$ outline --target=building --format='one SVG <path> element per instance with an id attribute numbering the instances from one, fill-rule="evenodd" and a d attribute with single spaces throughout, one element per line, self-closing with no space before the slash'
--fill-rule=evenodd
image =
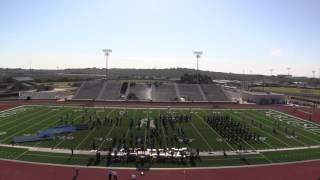
<path id="1" fill-rule="evenodd" d="M 242 100 L 245 101 L 254 103 L 259 104 L 284 104 L 286 101 L 286 95 L 282 94 L 265 92 L 258 92 L 246 91 L 242 91 L 241 94 Z"/>

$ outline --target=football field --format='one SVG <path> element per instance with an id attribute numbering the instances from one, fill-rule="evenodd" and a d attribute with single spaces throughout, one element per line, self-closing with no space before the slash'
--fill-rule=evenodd
<path id="1" fill-rule="evenodd" d="M 252 109 L 210 109 L 188 108 L 140 108 L 82 107 L 60 106 L 19 106 L 19 107 L 0 112 L 0 150 L 2 158 L 17 159 L 30 161 L 53 162 L 68 164 L 82 164 L 92 157 L 87 154 L 77 153 L 72 160 L 66 160 L 69 154 L 53 151 L 60 150 L 101 151 L 141 148 L 150 149 L 186 148 L 197 150 L 203 158 L 202 165 L 209 166 L 270 163 L 319 158 L 320 134 L 320 125 L 303 120 L 283 113 L 267 109 L 262 110 Z M 20 136 L 28 137 L 38 135 L 40 130 L 75 125 L 86 125 L 88 128 L 66 133 L 56 134 L 52 137 L 29 142 L 14 142 L 15 137 Z M 243 161 L 244 156 L 235 153 L 240 151 L 259 152 L 246 155 L 247 160 Z M 213 156 L 221 152 L 235 152 L 234 156 Z M 42 148 L 41 152 L 34 149 L 38 147 Z M 308 156 L 302 152 L 310 152 Z M 46 152 L 42 149 L 51 149 Z"/>

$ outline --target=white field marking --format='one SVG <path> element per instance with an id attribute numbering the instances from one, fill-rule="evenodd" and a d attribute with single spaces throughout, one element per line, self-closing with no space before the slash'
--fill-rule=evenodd
<path id="1" fill-rule="evenodd" d="M 41 114 L 39 114 L 37 113 L 40 113 L 45 110 L 47 109 L 41 109 L 26 115 L 27 116 L 21 117 L 16 117 L 16 119 L 9 121 L 5 122 L 7 123 L 3 123 L 0 125 L 0 129 L 1 128 L 9 124 L 16 123 L 17 120 L 20 121 L 24 119 L 29 118 L 29 117 L 35 115 L 33 114 L 37 114 L 39 115 L 37 115 L 32 118 L 38 117 L 43 115 Z M 19 125 L 18 123 L 15 127 Z M 28 121 L 27 119 L 26 121 Z"/>
<path id="2" fill-rule="evenodd" d="M 81 143 L 83 143 L 85 139 L 89 137 L 90 136 L 86 136 L 80 143 L 80 144 L 79 143 L 75 149 L 79 148 L 77 147 L 80 146 Z M 89 132 L 88 135 L 92 133 L 97 129 L 95 128 Z M 109 117 L 109 114 L 115 110 L 113 108 L 109 113 L 108 111 L 107 117 Z M 88 119 L 88 120 L 84 122 L 86 123 L 90 120 Z"/>
<path id="3" fill-rule="evenodd" d="M 66 154 L 70 154 L 70 149 L 55 149 L 40 147 L 21 146 L 17 145 L 11 146 L 13 145 L 4 144 L 0 144 L 0 147 L 7 147 L 21 149 L 25 149 L 29 151 L 30 152 L 42 152 L 53 153 Z M 270 149 L 256 150 L 252 151 L 251 155 L 252 153 L 257 154 L 265 152 L 271 152 L 288 151 L 288 152 L 296 150 L 316 149 L 320 149 L 320 145 L 316 145 L 318 146 L 311 146 L 307 147 L 303 146 L 304 147 L 286 148 Z M 207 153 L 209 152 L 200 152 L 200 155 L 204 157 L 209 156 L 223 156 L 223 151 L 214 151 L 210 154 Z M 91 150 L 76 150 L 75 149 L 74 154 L 83 155 L 93 155 L 96 153 L 89 151 Z M 239 151 L 227 151 L 227 154 L 235 155 L 239 155 L 238 152 Z M 101 151 L 102 156 L 107 154 L 107 151 Z"/>
<path id="4" fill-rule="evenodd" d="M 14 116 L 18 116 L 20 114 L 25 112 L 29 110 L 30 109 L 22 107 L 18 106 L 20 107 L 16 107 L 14 108 L 8 109 L 1 111 L 0 112 L 0 121 L 5 121 L 9 119 L 9 118 L 13 118 Z"/>
<path id="5" fill-rule="evenodd" d="M 274 148 L 272 145 L 264 141 L 262 141 L 262 142 L 271 148 Z"/>
<path id="6" fill-rule="evenodd" d="M 269 133 L 270 132 L 264 131 L 259 129 L 261 133 L 262 132 L 264 134 L 266 134 L 279 142 L 280 142 L 288 147 L 293 147 L 290 145 L 278 138 Z M 249 115 L 246 114 L 242 115 L 247 117 Z M 257 129 L 259 128 L 252 126 Z"/>
<path id="7" fill-rule="evenodd" d="M 11 123 L 17 123 L 16 125 L 12 126 L 10 128 L 6 129 L 8 131 L 21 125 L 21 124 L 25 124 L 37 118 L 42 117 L 42 116 L 45 116 L 49 114 L 54 113 L 49 111 L 49 112 L 47 112 L 46 114 L 43 114 L 43 111 L 46 111 L 47 109 L 42 109 L 43 110 L 37 111 L 37 112 L 34 112 L 18 120 L 21 121 L 21 120 L 24 120 L 23 122 L 20 123 L 17 123 L 16 121 L 10 121 L 10 123 L 9 122 L 6 124 L 7 125 L 7 124 L 11 124 Z M 37 114 L 38 115 L 32 116 L 32 115 Z M 30 116 L 32 116 L 32 118 L 29 118 Z M 28 117 L 29 119 L 26 119 Z M 24 119 L 26 119 L 25 121 Z M 1 127 L 2 128 L 2 127 Z"/>
<path id="8" fill-rule="evenodd" d="M 11 138 L 16 135 L 22 133 L 27 130 L 39 124 L 41 124 L 41 123 L 46 121 L 60 114 L 63 114 L 61 113 L 67 110 L 63 110 L 63 111 L 54 115 L 44 119 L 38 122 L 27 127 L 22 130 L 15 133 L 3 139 L 2 140 L 1 142 L 5 141 L 10 138 Z M 54 122 L 55 124 L 58 120 Z M 45 115 L 49 114 L 51 113 L 48 113 Z"/>
<path id="9" fill-rule="evenodd" d="M 284 113 L 276 110 L 270 109 L 269 110 L 269 111 L 273 111 L 279 114 L 285 115 L 291 117 L 291 118 L 299 120 L 309 124 L 309 123 L 315 126 L 320 128 L 320 125 L 311 121 L 306 120 L 299 117 Z"/>
<path id="10" fill-rule="evenodd" d="M 17 109 L 24 108 L 25 106 L 26 105 L 21 105 L 19 106 L 7 109 L 2 110 L 1 112 L 0 110 L 0 114 L 4 113 L 8 111 L 11 112 L 9 111 L 13 111 Z"/>
<path id="11" fill-rule="evenodd" d="M 157 109 L 168 109 L 168 106 L 158 107 L 141 107 L 124 106 L 126 107 L 120 106 L 101 106 L 89 107 L 85 107 L 74 105 L 22 105 L 28 107 L 28 106 L 35 107 L 39 106 L 42 107 L 67 107 L 79 109 L 79 108 L 88 109 L 124 109 L 122 108 L 129 109 L 141 109 L 143 110 L 148 109 L 152 110 L 152 109 L 156 110 Z M 169 106 L 170 109 L 173 110 L 189 110 L 206 111 L 210 110 L 223 111 L 232 110 L 243 111 L 252 110 L 261 111 L 265 111 L 269 109 L 265 108 L 267 109 L 245 109 L 238 108 L 240 109 L 233 109 L 231 108 L 227 109 L 219 108 L 221 109 L 204 107 L 203 108 L 191 107 L 185 108 L 187 107 L 173 107 Z"/>
<path id="12" fill-rule="evenodd" d="M 56 158 L 66 158 L 69 156 L 65 156 L 51 155 L 47 155 L 39 154 L 27 153 L 29 154 L 24 154 L 24 156 L 36 156 L 41 157 Z M 87 158 L 77 157 L 74 156 L 71 158 L 76 159 L 80 159 L 87 160 Z"/>
<path id="13" fill-rule="evenodd" d="M 251 145 L 247 142 L 241 138 L 239 138 L 254 150 L 256 151 L 256 149 Z M 261 156 L 266 159 L 269 163 L 273 163 L 271 160 L 261 153 L 260 154 Z"/>
<path id="14" fill-rule="evenodd" d="M 39 145 L 44 141 L 40 141 L 34 145 L 32 146 L 34 147 Z M 78 114 L 74 120 L 76 120 L 80 119 L 81 115 L 80 113 L 79 116 Z M 48 125 L 42 128 L 47 128 L 51 126 L 51 125 L 55 123 L 51 123 L 51 124 Z M 61 140 L 60 141 L 58 144 L 63 143 L 61 142 L 65 141 L 65 139 Z M 56 145 L 52 148 L 56 148 L 57 145 Z M 56 124 L 57 121 L 55 121 Z"/>
<path id="15" fill-rule="evenodd" d="M 53 147 L 53 149 L 55 149 L 65 141 L 65 139 L 61 140 L 58 144 Z M 79 115 L 76 119 L 78 119 L 76 120 L 80 119 L 81 115 Z M 90 120 L 87 120 L 83 123 L 86 123 Z M 82 115 L 83 115 L 83 114 L 82 113 Z"/>
<path id="16" fill-rule="evenodd" d="M 164 137 L 166 137 L 164 130 L 164 126 L 163 126 L 162 122 L 159 122 L 161 127 L 161 131 L 163 135 L 161 138 L 164 139 Z M 159 111 L 158 114 L 159 115 L 162 113 Z M 166 141 L 166 143 L 167 143 L 167 142 Z"/>
<path id="17" fill-rule="evenodd" d="M 251 125 L 250 126 L 256 129 L 260 132 L 264 133 L 264 134 L 266 133 L 255 126 Z M 275 148 L 273 146 L 268 143 L 264 141 L 262 141 L 262 142 L 271 148 Z M 240 119 L 236 121 L 242 121 L 241 118 L 237 118 Z M 231 112 L 233 114 L 236 112 Z M 274 139 L 277 140 L 279 139 Z M 243 115 L 242 114 L 242 116 L 243 116 Z M 271 135 L 271 137 L 272 137 L 272 136 Z M 289 147 L 289 146 L 288 145 L 288 147 Z"/>
<path id="18" fill-rule="evenodd" d="M 97 129 L 95 127 L 94 129 L 89 132 L 91 133 L 88 133 L 88 135 L 74 148 L 77 149 L 78 149 L 87 138 Z"/>
<path id="19" fill-rule="evenodd" d="M 99 149 L 100 150 L 104 143 L 105 143 L 106 139 L 112 132 L 115 127 L 115 124 L 114 124 L 111 129 L 110 129 L 105 137 L 99 146 L 98 150 Z"/>
<path id="20" fill-rule="evenodd" d="M 308 145 L 301 141 L 296 139 L 292 139 L 295 141 L 306 146 L 308 146 Z M 261 122 L 265 125 L 263 126 L 266 126 L 270 128 L 271 130 L 272 128 L 272 127 L 266 124 L 262 121 L 259 122 Z M 283 135 L 285 135 L 282 131 L 278 131 Z M 267 120 L 269 119 L 267 118 L 266 118 Z M 256 115 L 255 114 L 255 116 L 256 116 Z M 262 119 L 262 118 L 261 117 L 261 119 Z M 269 121 L 270 123 L 270 120 Z"/>
<path id="21" fill-rule="evenodd" d="M 212 161 L 220 161 L 235 160 L 239 160 L 240 156 L 239 158 L 219 158 L 211 159 L 201 158 L 201 160 Z M 249 156 L 250 157 L 245 157 L 245 159 L 266 159 L 264 157 L 260 156 L 251 157 Z"/>
<path id="22" fill-rule="evenodd" d="M 270 111 L 274 111 L 276 113 L 280 114 L 285 115 L 292 118 L 294 122 L 295 121 L 301 123 L 303 122 L 308 124 L 312 124 L 313 126 L 318 128 L 319 129 L 320 129 L 320 125 L 311 121 L 308 121 L 298 117 L 288 114 L 282 113 L 282 112 L 270 109 Z M 311 131 L 306 131 L 319 137 L 320 137 L 320 135 Z M 304 128 L 299 126 L 294 126 L 297 127 L 297 128 L 302 130 L 305 131 L 305 129 Z"/>
<path id="23" fill-rule="evenodd" d="M 18 159 L 28 152 L 28 150 L 25 150 L 25 151 L 13 159 L 17 160 Z"/>
<path id="24" fill-rule="evenodd" d="M 210 151 L 213 151 L 213 148 L 212 147 L 202 135 L 197 128 L 193 123 L 194 122 L 190 122 L 192 126 L 204 141 L 207 145 L 209 147 Z M 183 114 L 185 114 L 185 112 L 180 110 L 182 113 Z"/>
<path id="25" fill-rule="evenodd" d="M 126 139 L 128 135 L 130 130 L 130 124 L 129 124 L 129 126 L 125 136 Z M 134 119 L 136 117 L 137 111 L 135 110 L 132 119 Z M 129 123 L 131 123 L 129 122 Z"/>
<path id="26" fill-rule="evenodd" d="M 63 140 L 60 140 L 60 142 L 56 144 L 53 148 L 55 149 L 56 148 L 60 145 L 65 141 L 65 139 L 61 139 Z M 77 118 L 74 119 L 75 121 L 79 119 L 81 118 L 79 117 L 83 117 L 81 115 L 83 114 L 79 114 L 77 117 Z M 42 142 L 41 140 L 40 143 Z"/>
<path id="27" fill-rule="evenodd" d="M 210 130 L 219 137 L 223 140 L 223 143 L 224 141 L 226 145 L 230 147 L 234 152 L 236 150 L 226 141 L 225 140 L 222 136 L 221 138 L 221 135 L 214 130 L 213 128 L 208 125 L 200 115 L 196 114 L 207 127 L 209 127 Z M 207 112 L 204 113 L 209 114 Z"/>
<path id="28" fill-rule="evenodd" d="M 307 131 L 301 127 L 296 125 L 290 125 L 293 127 L 297 128 L 297 129 L 307 133 L 308 132 L 316 136 L 320 136 L 319 135 L 312 133 L 314 132 Z M 314 142 L 320 143 L 320 141 L 316 139 L 310 138 L 312 137 L 308 137 L 299 132 L 295 132 L 301 136 Z M 293 118 L 291 122 L 295 122 L 299 123 L 301 122 L 298 122 L 302 120 L 295 119 Z M 275 120 L 277 121 L 279 120 L 274 118 L 274 117 L 271 116 L 267 117 Z M 288 122 L 288 120 L 284 120 L 287 122 Z M 305 144 L 306 146 L 308 145 L 306 144 Z M 301 142 L 303 141 L 298 141 Z"/>
<path id="29" fill-rule="evenodd" d="M 110 135 L 113 130 L 115 126 L 115 125 L 114 123 L 111 129 L 110 129 L 105 137 L 99 146 L 98 150 L 99 149 L 103 146 L 103 145 L 106 140 L 106 138 Z M 109 112 L 108 111 L 107 117 L 110 117 L 110 114 L 115 111 L 114 109 L 112 110 Z"/>
<path id="30" fill-rule="evenodd" d="M 195 129 L 198 134 L 204 141 L 207 145 L 212 152 L 213 150 L 213 149 L 207 141 L 202 135 L 199 131 L 194 125 L 191 121 L 192 128 L 193 127 Z"/>

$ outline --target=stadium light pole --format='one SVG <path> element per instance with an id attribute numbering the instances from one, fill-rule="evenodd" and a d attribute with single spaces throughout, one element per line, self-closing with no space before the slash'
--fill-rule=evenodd
<path id="1" fill-rule="evenodd" d="M 194 51 L 194 55 L 196 56 L 197 62 L 197 70 L 196 68 L 197 81 L 199 84 L 199 59 L 203 53 L 202 51 Z"/>
<path id="2" fill-rule="evenodd" d="M 289 67 L 287 67 L 288 72 L 288 76 L 289 78 L 291 68 Z"/>
<path id="3" fill-rule="evenodd" d="M 315 72 L 317 71 L 313 70 L 312 69 L 313 79 L 315 79 Z"/>
<path id="4" fill-rule="evenodd" d="M 270 76 L 274 75 L 272 74 L 273 70 L 274 69 L 270 69 Z"/>
<path id="5" fill-rule="evenodd" d="M 106 77 L 106 81 L 108 78 L 108 57 L 112 51 L 112 49 L 104 49 L 102 50 L 106 57 L 106 73 L 105 71 L 106 75 L 105 73 Z"/>

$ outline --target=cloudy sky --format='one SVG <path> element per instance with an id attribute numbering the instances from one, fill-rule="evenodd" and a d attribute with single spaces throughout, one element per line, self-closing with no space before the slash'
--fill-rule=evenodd
<path id="1" fill-rule="evenodd" d="M 65 68 L 104 67 L 104 58 L 101 48 L 112 48 L 113 52 L 110 57 L 110 66 L 121 68 L 159 68 L 178 67 L 195 68 L 196 62 L 192 51 L 197 50 L 203 51 L 203 55 L 200 60 L 200 68 L 206 70 L 241 73 L 264 74 L 270 74 L 270 69 L 273 69 L 273 74 L 287 74 L 287 67 L 291 68 L 290 74 L 312 76 L 312 70 L 316 70 L 318 76 L 320 65 L 320 0 L 314 0 L 53 0 L 0 0 L 0 67 L 4 67 L 37 68 Z"/>

